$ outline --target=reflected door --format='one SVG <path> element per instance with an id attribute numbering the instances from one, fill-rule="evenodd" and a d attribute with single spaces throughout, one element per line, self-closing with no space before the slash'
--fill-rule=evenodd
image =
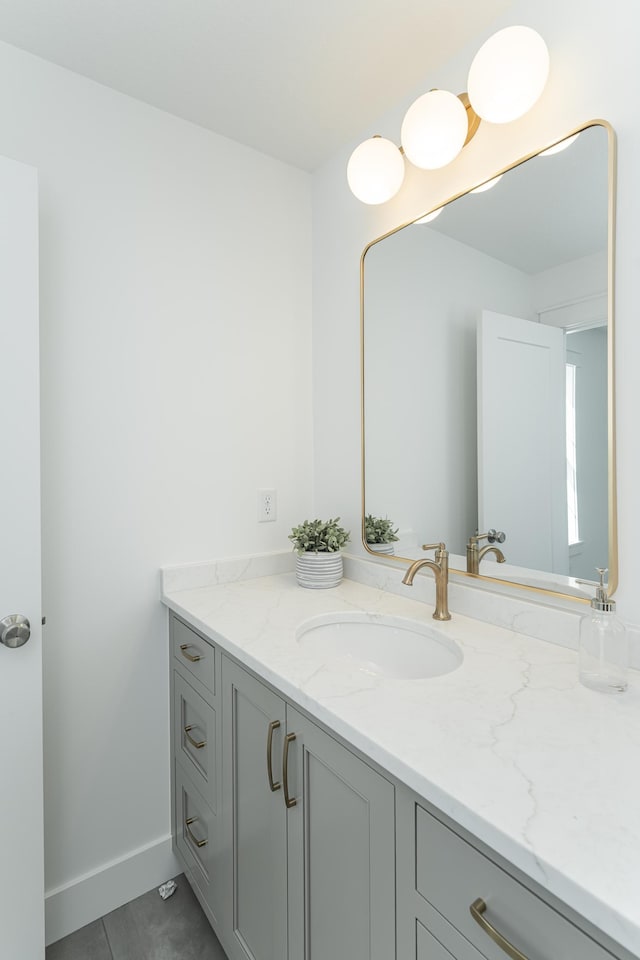
<path id="1" fill-rule="evenodd" d="M 566 382 L 564 334 L 562 330 L 516 317 L 483 311 L 478 325 L 478 509 L 480 533 L 492 527 L 505 532 L 507 538 L 503 550 L 508 563 L 565 575 L 569 575 L 569 554 L 568 550 L 565 397 Z"/>

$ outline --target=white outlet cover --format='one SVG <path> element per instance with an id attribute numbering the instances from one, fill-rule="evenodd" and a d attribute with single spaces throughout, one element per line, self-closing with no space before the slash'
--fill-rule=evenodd
<path id="1" fill-rule="evenodd" d="M 266 488 L 258 490 L 258 522 L 272 522 L 276 520 L 277 514 L 277 501 L 276 490 L 272 488 Z"/>

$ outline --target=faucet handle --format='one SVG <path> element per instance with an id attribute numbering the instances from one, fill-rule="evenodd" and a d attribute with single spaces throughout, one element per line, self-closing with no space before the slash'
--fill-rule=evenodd
<path id="1" fill-rule="evenodd" d="M 424 544 L 421 549 L 425 551 L 435 550 L 440 554 L 447 554 L 446 546 L 444 542 L 438 542 L 431 544 Z"/>
<path id="2" fill-rule="evenodd" d="M 503 543 L 506 539 L 506 534 L 501 531 L 496 531 L 495 529 L 491 529 L 488 531 L 487 538 L 489 543 Z"/>
<path id="3" fill-rule="evenodd" d="M 501 531 L 497 531 L 492 528 L 486 533 L 481 534 L 476 530 L 476 534 L 469 537 L 468 546 L 473 546 L 479 544 L 479 542 L 485 539 L 491 544 L 496 543 L 503 543 L 506 539 L 506 534 Z"/>

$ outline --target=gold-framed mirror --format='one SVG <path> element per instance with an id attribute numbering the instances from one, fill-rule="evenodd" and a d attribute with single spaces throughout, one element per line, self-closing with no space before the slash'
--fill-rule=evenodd
<path id="1" fill-rule="evenodd" d="M 435 219 L 424 214 L 367 244 L 361 259 L 362 539 L 367 552 L 405 563 L 423 555 L 422 544 L 443 541 L 448 545 L 451 572 L 583 600 L 592 596 L 597 567 L 607 567 L 610 595 L 618 582 L 615 461 L 614 332 L 615 133 L 607 122 L 596 119 L 569 132 L 563 139 L 517 161 L 485 183 L 447 201 Z M 371 519 L 388 520 L 398 539 L 390 545 L 371 544 Z"/>

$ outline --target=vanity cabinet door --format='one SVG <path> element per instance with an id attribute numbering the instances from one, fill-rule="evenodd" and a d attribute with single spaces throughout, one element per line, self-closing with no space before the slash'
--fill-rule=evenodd
<path id="1" fill-rule="evenodd" d="M 223 827 L 227 862 L 227 901 L 223 914 L 222 940 L 231 960 L 287 960 L 287 812 L 283 800 L 281 760 L 286 718 L 284 701 L 228 658 L 222 657 L 223 685 Z M 270 742 L 272 762 L 272 791 L 269 778 L 267 748 Z"/>
<path id="2" fill-rule="evenodd" d="M 287 706 L 287 734 L 290 738 L 288 767 L 285 785 L 295 805 L 288 808 L 289 910 L 290 960 L 390 960 L 395 957 L 395 810 L 393 785 L 307 718 Z"/>

